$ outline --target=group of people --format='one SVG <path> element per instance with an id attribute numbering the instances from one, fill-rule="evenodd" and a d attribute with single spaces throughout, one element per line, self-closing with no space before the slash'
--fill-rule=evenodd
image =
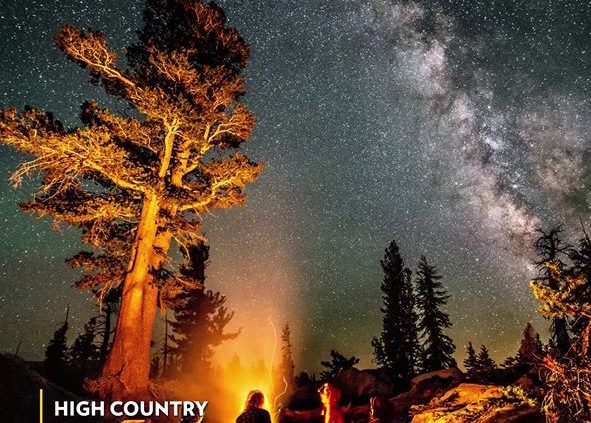
<path id="1" fill-rule="evenodd" d="M 388 401 L 381 397 L 372 397 L 368 406 L 351 407 L 351 405 L 345 406 L 338 405 L 341 399 L 341 393 L 339 389 L 328 383 L 324 383 L 318 391 L 319 397 L 322 406 L 320 410 L 303 411 L 299 411 L 284 410 L 285 415 L 300 420 L 308 418 L 316 418 L 322 415 L 324 423 L 344 423 L 346 419 L 344 415 L 351 414 L 364 414 L 369 416 L 369 423 L 386 423 L 391 421 L 390 415 L 390 406 Z M 271 423 L 271 418 L 269 412 L 263 408 L 265 400 L 263 393 L 256 390 L 248 394 L 244 410 L 236 420 L 236 423 Z"/>
<path id="2" fill-rule="evenodd" d="M 236 418 L 236 423 L 271 423 L 270 413 L 263 408 L 265 399 L 263 393 L 255 389 L 248 394 L 244 411 Z M 340 391 L 329 384 L 324 384 L 318 391 L 322 405 L 322 413 L 325 423 L 344 423 L 344 414 L 341 408 L 337 404 L 340 398 Z"/>

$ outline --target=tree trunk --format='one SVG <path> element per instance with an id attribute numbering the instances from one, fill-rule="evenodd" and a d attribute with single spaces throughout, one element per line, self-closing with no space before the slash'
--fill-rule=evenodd
<path id="1" fill-rule="evenodd" d="M 124 281 L 120 311 L 118 316 L 114 341 L 96 388 L 101 397 L 108 399 L 140 399 L 148 396 L 148 391 L 151 336 L 157 307 L 158 289 L 151 283 L 152 277 L 150 270 L 154 263 L 154 246 L 156 239 L 159 207 L 156 195 L 146 194 L 144 200 L 136 237 L 135 245 Z"/>

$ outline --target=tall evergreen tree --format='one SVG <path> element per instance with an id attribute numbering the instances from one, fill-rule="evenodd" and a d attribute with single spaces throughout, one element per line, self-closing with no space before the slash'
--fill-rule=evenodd
<path id="1" fill-rule="evenodd" d="M 520 368 L 533 365 L 540 361 L 543 352 L 543 348 L 540 344 L 539 334 L 535 332 L 532 324 L 529 321 L 524 328 L 523 334 L 517 354 L 506 359 L 502 366 L 507 368 L 516 367 Z"/>
<path id="2" fill-rule="evenodd" d="M 349 358 L 334 350 L 331 350 L 330 353 L 331 358 L 327 361 L 321 361 L 321 365 L 327 369 L 320 373 L 321 380 L 327 382 L 334 381 L 343 371 L 351 369 L 359 362 L 359 358 L 353 356 Z"/>
<path id="3" fill-rule="evenodd" d="M 405 267 L 396 242 L 392 241 L 387 248 L 384 257 L 381 261 L 381 265 L 384 272 L 384 278 L 381 285 L 383 304 L 381 308 L 383 315 L 383 329 L 380 337 L 372 339 L 372 344 L 376 363 L 390 372 L 396 381 L 407 381 L 415 375 L 420 367 L 420 348 L 418 339 L 417 320 L 415 309 L 415 303 L 410 270 Z"/>
<path id="4" fill-rule="evenodd" d="M 126 243 L 120 239 L 123 234 L 117 234 L 111 241 L 111 247 L 104 250 L 102 254 L 97 255 L 91 252 L 83 251 L 65 261 L 69 266 L 75 269 L 83 269 L 84 272 L 74 285 L 81 289 L 92 289 L 94 297 L 98 304 L 98 311 L 96 331 L 95 335 L 99 338 L 99 362 L 101 366 L 106 362 L 114 331 L 114 323 L 121 300 L 125 269 L 125 256 L 115 257 L 113 251 L 123 249 L 119 244 Z M 113 249 L 113 245 L 119 246 Z"/>
<path id="5" fill-rule="evenodd" d="M 490 354 L 486 346 L 483 343 L 478 354 L 477 361 L 478 373 L 486 377 L 490 376 L 496 369 L 496 364 L 494 360 L 490 356 Z"/>
<path id="6" fill-rule="evenodd" d="M 562 228 L 559 226 L 551 229 L 548 233 L 538 228 L 539 236 L 534 245 L 539 258 L 535 263 L 538 267 L 538 275 L 535 280 L 546 283 L 550 290 L 559 290 L 564 282 L 560 280 L 556 276 L 564 274 L 565 264 L 563 259 L 569 251 L 569 247 L 563 244 L 561 238 Z M 566 317 L 551 317 L 551 326 L 550 330 L 551 334 L 550 344 L 555 347 L 556 352 L 560 355 L 566 354 L 570 347 L 570 337 L 568 331 L 568 325 Z M 556 273 L 550 269 L 557 269 Z"/>
<path id="7" fill-rule="evenodd" d="M 69 326 L 69 306 L 67 307 L 64 321 L 54 333 L 46 348 L 45 353 L 44 367 L 47 374 L 50 378 L 54 378 L 62 376 L 62 374 L 67 363 L 68 359 L 67 333 Z"/>
<path id="8" fill-rule="evenodd" d="M 170 322 L 168 314 L 168 310 L 164 317 L 164 337 L 163 344 L 161 352 L 162 358 L 162 367 L 161 371 L 163 376 L 169 376 L 169 371 L 171 368 L 173 359 L 170 348 L 170 340 L 174 335 L 170 333 L 169 326 L 170 326 Z M 155 357 L 159 356 L 156 353 Z"/>
<path id="9" fill-rule="evenodd" d="M 82 378 L 94 376 L 99 369 L 100 361 L 100 352 L 95 342 L 97 331 L 97 317 L 91 317 L 84 327 L 84 331 L 75 339 L 70 350 L 69 356 L 72 367 L 76 368 L 79 374 Z"/>
<path id="10" fill-rule="evenodd" d="M 289 324 L 285 324 L 282 329 L 281 334 L 281 358 L 278 368 L 273 368 L 273 383 L 271 395 L 274 399 L 274 409 L 277 410 L 287 405 L 296 385 L 295 378 L 295 368 L 293 358 L 293 346 L 291 338 L 292 333 Z"/>
<path id="11" fill-rule="evenodd" d="M 214 353 L 213 349 L 224 341 L 236 338 L 240 332 L 226 332 L 226 327 L 233 317 L 234 313 L 229 311 L 225 305 L 226 297 L 218 293 L 204 288 L 205 270 L 209 256 L 209 247 L 202 243 L 188 247 L 188 264 L 181 269 L 185 286 L 182 292 L 175 297 L 174 318 L 168 321 L 172 332 L 170 336 L 171 344 L 169 348 L 177 370 L 181 371 L 186 375 L 203 373 L 210 370 L 210 359 Z"/>
<path id="12" fill-rule="evenodd" d="M 523 335 L 517 355 L 517 364 L 533 364 L 537 362 L 541 357 L 542 352 L 540 348 L 537 336 L 538 336 L 532 324 L 529 321 L 524 328 Z"/>
<path id="13" fill-rule="evenodd" d="M 426 371 L 432 371 L 457 366 L 453 355 L 455 347 L 450 337 L 443 332 L 452 326 L 449 315 L 441 310 L 450 297 L 444 289 L 440 281 L 442 277 L 438 274 L 435 267 L 429 264 L 423 255 L 418 263 L 417 278 L 417 306 L 419 314 L 419 327 L 423 341 L 423 366 Z"/>
<path id="14" fill-rule="evenodd" d="M 467 373 L 470 378 L 476 376 L 479 370 L 478 363 L 478 358 L 474 348 L 471 342 L 469 342 L 466 348 L 466 357 L 463 363 Z"/>
<path id="15" fill-rule="evenodd" d="M 282 342 L 282 346 L 281 351 L 282 351 L 281 370 L 282 377 L 288 385 L 288 387 L 292 387 L 294 383 L 294 370 L 295 368 L 293 360 L 293 346 L 291 342 L 291 332 L 290 328 L 287 323 L 282 330 L 281 338 Z"/>

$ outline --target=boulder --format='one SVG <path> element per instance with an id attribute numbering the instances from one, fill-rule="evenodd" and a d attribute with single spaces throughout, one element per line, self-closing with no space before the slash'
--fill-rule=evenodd
<path id="1" fill-rule="evenodd" d="M 0 403 L 0 413 L 3 422 L 20 423 L 29 423 L 38 418 L 39 412 L 39 390 L 43 389 L 45 421 L 49 423 L 55 422 L 56 418 L 52 417 L 53 409 L 50 405 L 55 401 L 80 401 L 80 398 L 47 380 L 38 373 L 26 362 L 10 354 L 0 354 Z M 68 423 L 94 423 L 103 422 L 103 419 L 89 417 L 67 418 Z"/>
<path id="2" fill-rule="evenodd" d="M 527 404 L 523 403 L 518 405 L 511 405 L 491 411 L 489 414 L 482 417 L 477 421 L 480 423 L 545 423 L 546 419 L 538 407 L 532 407 Z"/>
<path id="3" fill-rule="evenodd" d="M 343 392 L 345 396 L 354 399 L 360 399 L 367 400 L 374 396 L 391 396 L 393 391 L 392 387 L 388 381 L 383 371 L 374 369 L 366 370 L 360 370 L 353 368 L 344 371 L 340 373 L 335 383 Z"/>
<path id="4" fill-rule="evenodd" d="M 445 392 L 451 388 L 459 384 L 465 377 L 463 373 L 457 368 L 452 368 L 432 372 L 420 375 L 411 380 L 409 390 L 391 399 L 391 403 L 394 409 L 396 414 L 402 415 L 406 414 L 411 406 L 427 403 L 437 396 Z"/>
<path id="5" fill-rule="evenodd" d="M 412 423 L 522 423 L 529 422 L 533 423 L 545 421 L 538 407 L 534 406 L 528 402 L 508 395 L 502 387 L 491 385 L 484 385 L 472 383 L 462 383 L 434 399 L 427 405 L 411 408 Z"/>
<path id="6" fill-rule="evenodd" d="M 482 400 L 497 399 L 503 398 L 504 393 L 501 387 L 471 383 L 463 383 L 458 386 L 445 392 L 437 401 L 437 403 L 444 404 L 451 406 L 465 405 Z"/>
<path id="7" fill-rule="evenodd" d="M 433 380 L 437 379 L 446 380 L 455 380 L 460 381 L 465 379 L 464 373 L 460 371 L 456 366 L 452 368 L 439 370 L 427 373 L 422 374 L 417 376 L 411 380 L 411 389 L 415 388 L 419 388 L 427 384 L 431 384 Z"/>
<path id="8" fill-rule="evenodd" d="M 522 376 L 514 382 L 514 385 L 520 387 L 524 391 L 530 396 L 539 399 L 543 398 L 544 394 L 543 388 L 530 376 L 526 374 Z"/>

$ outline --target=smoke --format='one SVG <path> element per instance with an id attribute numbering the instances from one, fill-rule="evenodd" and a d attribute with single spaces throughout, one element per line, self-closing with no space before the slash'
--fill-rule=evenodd
<path id="1" fill-rule="evenodd" d="M 274 414 L 278 409 L 286 389 L 280 378 L 281 374 L 277 365 L 277 357 L 262 357 L 252 360 L 245 358 L 241 351 L 237 350 L 229 361 L 214 359 L 212 367 L 181 373 L 170 379 L 157 381 L 171 397 L 183 400 L 208 400 L 206 421 L 212 423 L 224 423 L 235 420 L 244 409 L 245 401 L 249 392 L 256 389 L 264 393 L 265 400 L 264 408 L 271 413 L 273 421 L 277 421 Z"/>
<path id="2" fill-rule="evenodd" d="M 262 360 L 248 365 L 242 364 L 237 356 L 225 366 L 217 366 L 213 371 L 204 373 L 192 379 L 182 379 L 170 381 L 167 386 L 175 394 L 175 398 L 194 398 L 204 399 L 209 401 L 206 414 L 206 421 L 213 423 L 225 423 L 236 419 L 244 409 L 245 401 L 249 392 L 253 390 L 261 390 L 265 397 L 264 407 L 273 415 L 274 380 L 269 365 Z"/>

